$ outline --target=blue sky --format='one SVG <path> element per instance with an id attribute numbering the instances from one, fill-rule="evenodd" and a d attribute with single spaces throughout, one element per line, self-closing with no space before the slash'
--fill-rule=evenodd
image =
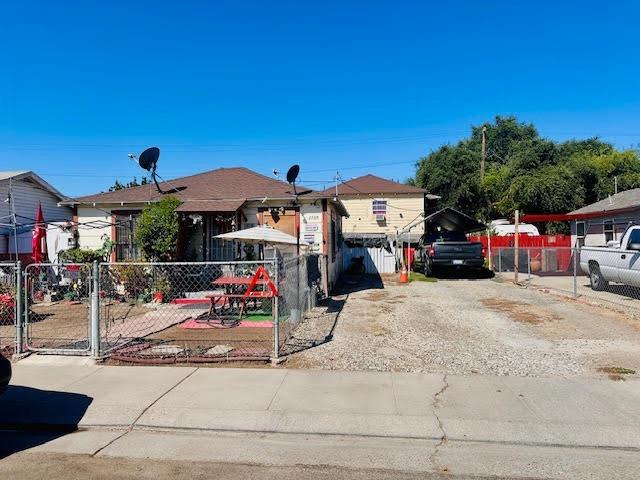
<path id="1" fill-rule="evenodd" d="M 244 165 L 265 173 L 300 163 L 302 179 L 315 188 L 330 184 L 336 169 L 346 178 L 369 172 L 402 180 L 414 174 L 413 162 L 445 142 L 454 142 L 468 133 L 470 125 L 507 113 L 536 124 L 543 135 L 560 140 L 598 135 L 622 148 L 640 142 L 640 36 L 637 31 L 640 2 L 463 1 L 451 2 L 265 2 L 5 2 L 0 20 L 0 170 L 33 169 L 70 196 L 105 190 L 117 177 L 123 182 L 141 173 L 126 155 L 154 144 L 162 149 L 158 173 L 168 178 L 224 166 Z"/>

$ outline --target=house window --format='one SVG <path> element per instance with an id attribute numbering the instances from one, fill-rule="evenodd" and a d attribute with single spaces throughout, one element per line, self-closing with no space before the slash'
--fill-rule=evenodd
<path id="1" fill-rule="evenodd" d="M 576 234 L 577 238 L 584 238 L 585 236 L 585 222 L 577 222 L 576 225 Z"/>
<path id="2" fill-rule="evenodd" d="M 387 200 L 375 199 L 372 202 L 372 212 L 375 217 L 377 221 L 384 221 L 387 214 Z"/>
<path id="3" fill-rule="evenodd" d="M 130 214 L 114 214 L 115 224 L 115 245 L 116 261 L 134 261 L 139 259 L 139 250 L 134 241 L 134 233 L 136 224 L 139 217 L 139 213 L 134 213 Z"/>
<path id="4" fill-rule="evenodd" d="M 603 226 L 603 230 L 605 238 L 605 243 L 611 241 L 615 240 L 614 224 L 613 221 L 604 221 Z"/>

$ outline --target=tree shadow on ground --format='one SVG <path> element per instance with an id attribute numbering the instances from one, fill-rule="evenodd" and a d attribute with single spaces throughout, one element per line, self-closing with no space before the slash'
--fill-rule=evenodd
<path id="1" fill-rule="evenodd" d="M 66 392 L 42 390 L 25 386 L 9 385 L 4 394 L 0 395 L 0 459 L 21 451 L 29 449 L 49 442 L 77 430 L 78 424 L 85 414 L 93 399 L 88 396 L 81 394 Z"/>

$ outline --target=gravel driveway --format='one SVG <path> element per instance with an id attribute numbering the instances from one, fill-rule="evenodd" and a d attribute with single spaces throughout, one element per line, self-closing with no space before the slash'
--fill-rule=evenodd
<path id="1" fill-rule="evenodd" d="M 333 298 L 328 312 L 318 311 L 297 328 L 292 344 L 300 350 L 289 357 L 287 367 L 294 368 L 426 372 L 528 376 L 601 376 L 606 374 L 597 369 L 604 367 L 621 367 L 640 371 L 640 321 L 617 313 L 546 293 L 521 287 L 494 279 L 479 280 L 441 280 L 436 283 L 416 282 L 406 285 L 389 282 L 376 288 L 367 288 Z M 621 379 L 634 375 L 616 376 L 610 377 Z"/>

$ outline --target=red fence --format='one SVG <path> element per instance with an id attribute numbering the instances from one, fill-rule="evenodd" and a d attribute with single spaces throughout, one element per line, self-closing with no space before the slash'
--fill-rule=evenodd
<path id="1" fill-rule="evenodd" d="M 520 261 L 525 263 L 519 266 L 522 272 L 527 267 L 534 273 L 542 271 L 549 272 L 566 272 L 571 270 L 572 262 L 571 235 L 552 235 L 530 236 L 522 234 L 519 237 L 519 246 L 521 250 Z M 491 236 L 492 261 L 496 263 L 496 257 L 501 256 L 500 261 L 508 263 L 513 262 L 513 253 L 509 251 L 515 246 L 515 236 Z M 480 242 L 488 253 L 488 236 L 471 236 L 469 240 Z M 530 263 L 530 267 L 526 266 L 526 262 Z"/>
<path id="2" fill-rule="evenodd" d="M 571 247 L 571 235 L 548 235 L 532 236 L 521 234 L 519 236 L 519 245 L 521 248 L 534 247 Z M 491 248 L 515 247 L 515 235 L 509 235 L 507 236 L 491 236 Z M 484 248 L 488 248 L 488 235 L 470 236 L 469 240 L 482 243 Z"/>

